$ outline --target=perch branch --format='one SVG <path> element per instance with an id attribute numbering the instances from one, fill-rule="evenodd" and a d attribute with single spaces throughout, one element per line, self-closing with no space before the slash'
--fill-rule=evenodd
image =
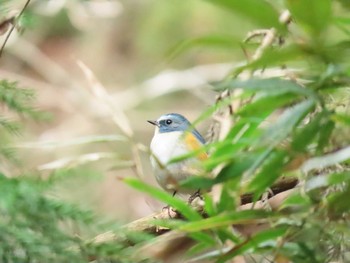
<path id="1" fill-rule="evenodd" d="M 122 228 L 128 232 L 141 232 L 150 233 L 159 236 L 164 234 L 170 230 L 167 228 L 161 228 L 154 225 L 153 221 L 156 219 L 172 219 L 181 218 L 181 215 L 174 212 L 169 215 L 169 212 L 166 208 L 165 210 L 139 219 L 127 224 Z M 290 194 L 290 190 L 296 187 L 299 181 L 295 178 L 282 178 L 270 188 L 269 198 L 267 201 L 272 209 L 276 209 L 280 204 L 284 200 L 285 196 Z M 106 242 L 120 239 L 116 235 L 111 232 L 106 232 L 95 237 L 93 241 L 98 243 L 102 242 Z M 241 204 L 240 209 L 245 209 L 252 208 L 252 202 L 253 194 L 243 194 L 241 197 Z M 264 201 L 261 200 L 254 203 L 254 210 L 262 207 Z M 284 197 L 282 200 L 281 197 Z"/>

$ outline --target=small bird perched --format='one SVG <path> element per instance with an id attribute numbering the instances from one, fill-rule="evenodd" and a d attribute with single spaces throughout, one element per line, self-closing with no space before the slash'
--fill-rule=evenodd
<path id="1" fill-rule="evenodd" d="M 198 131 L 192 127 L 191 123 L 182 115 L 175 113 L 163 114 L 157 121 L 147 121 L 156 126 L 154 136 L 151 142 L 150 148 L 151 150 L 151 163 L 154 170 L 156 179 L 159 185 L 164 189 L 174 194 L 178 193 L 183 194 L 191 194 L 190 189 L 183 189 L 179 188 L 179 182 L 189 177 L 189 176 L 198 175 L 201 171 L 201 162 L 209 157 L 204 150 L 197 153 L 189 158 L 176 162 L 168 163 L 172 160 L 177 157 L 186 155 L 202 148 L 205 143 L 204 139 Z M 199 189 L 195 194 L 199 195 Z"/>

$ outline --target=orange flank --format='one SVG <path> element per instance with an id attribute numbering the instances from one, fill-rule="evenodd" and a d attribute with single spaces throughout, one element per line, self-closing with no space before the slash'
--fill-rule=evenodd
<path id="1" fill-rule="evenodd" d="M 198 140 L 192 133 L 186 132 L 185 137 L 185 143 L 189 149 L 190 151 L 194 151 L 199 150 L 202 148 L 202 145 Z M 198 152 L 197 157 L 201 160 L 206 160 L 208 157 L 207 153 L 203 150 Z"/>

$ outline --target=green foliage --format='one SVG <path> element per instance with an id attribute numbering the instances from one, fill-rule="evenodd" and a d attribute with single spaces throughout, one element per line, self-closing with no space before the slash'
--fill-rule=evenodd
<path id="1" fill-rule="evenodd" d="M 213 85 L 218 92 L 228 90 L 235 94 L 235 100 L 240 100 L 241 105 L 232 116 L 233 125 L 223 140 L 204 146 L 210 153 L 210 158 L 203 164 L 208 172 L 223 166 L 216 178 L 194 177 L 183 182 L 184 186 L 195 189 L 199 187 L 208 188 L 221 183 L 222 189 L 220 199 L 216 204 L 210 196 L 205 197 L 204 210 L 209 217 L 204 219 L 189 216 L 188 211 L 166 195 L 137 182 L 137 188 L 173 206 L 185 214 L 188 221 L 161 223 L 177 230 L 185 232 L 197 242 L 189 258 L 199 260 L 209 259 L 218 262 L 226 262 L 238 255 L 251 256 L 259 262 L 264 258 L 278 262 L 310 262 L 349 261 L 349 223 L 350 207 L 347 201 L 350 197 L 349 167 L 350 117 L 349 105 L 350 97 L 350 87 L 349 18 L 337 15 L 347 11 L 331 0 L 313 1 L 284 1 L 279 10 L 267 1 L 243 1 L 221 0 L 211 2 L 243 17 L 242 22 L 247 21 L 255 23 L 258 29 L 275 27 L 275 40 L 263 48 L 262 54 L 235 67 L 227 78 Z M 258 200 L 279 178 L 297 177 L 302 184 L 282 204 L 278 211 L 271 212 L 260 210 L 236 211 L 237 203 L 242 193 L 252 193 L 253 200 Z M 235 39 L 229 37 L 209 35 L 188 40 L 180 45 L 175 54 L 199 46 L 211 46 L 236 49 Z M 262 220 L 271 227 L 247 237 L 231 229 L 231 225 L 247 225 L 256 220 Z M 284 9 L 290 11 L 291 25 L 281 24 L 278 18 Z M 192 236 L 204 231 L 216 241 L 215 245 L 208 243 L 208 236 Z M 280 77 L 270 77 L 268 71 L 280 69 Z M 214 111 L 211 107 L 199 119 L 207 118 Z M 195 152 L 171 161 L 175 162 L 191 157 Z M 249 72 L 251 78 L 241 80 L 241 74 Z M 227 105 L 227 101 L 216 106 L 223 110 Z M 250 43 L 242 43 L 243 48 L 251 48 Z M 257 72 L 262 72 L 263 78 L 253 75 Z M 346 1 L 339 1 L 347 8 Z M 127 182 L 135 187 L 136 182 Z M 231 246 L 222 245 L 228 243 L 235 244 Z M 284 39 L 278 44 L 277 38 Z"/>
<path id="2" fill-rule="evenodd" d="M 136 179 L 125 178 L 125 183 L 173 207 L 184 215 L 184 220 L 155 220 L 154 224 L 165 226 L 188 235 L 195 243 L 187 255 L 191 260 L 226 262 L 239 255 L 249 257 L 258 263 L 264 260 L 279 262 L 348 262 L 350 246 L 349 204 L 350 192 L 350 114 L 349 110 L 350 62 L 349 42 L 350 30 L 350 19 L 343 16 L 350 10 L 347 1 L 307 0 L 266 1 L 262 0 L 211 0 L 205 1 L 226 10 L 228 14 L 239 15 L 242 24 L 251 23 L 258 29 L 267 29 L 274 38 L 266 45 L 257 47 L 261 41 L 252 45 L 250 41 L 240 41 L 230 35 L 234 25 L 228 24 L 225 34 L 214 33 L 187 39 L 175 47 L 170 54 L 172 59 L 179 54 L 197 47 L 231 50 L 236 53 L 239 48 L 256 53 L 253 57 L 246 51 L 247 60 L 232 69 L 226 78 L 212 85 L 218 93 L 229 91 L 235 95 L 213 105 L 199 117 L 196 123 L 208 118 L 217 110 L 224 110 L 232 101 L 240 105 L 229 119 L 234 124 L 221 140 L 204 146 L 211 156 L 204 164 L 205 172 L 219 171 L 215 178 L 204 176 L 193 177 L 183 182 L 184 186 L 195 189 L 221 185 L 221 192 L 216 201 L 210 194 L 205 194 L 204 205 L 205 218 L 186 203 L 157 188 L 148 185 Z M 32 91 L 18 87 L 17 83 L 0 80 L 0 101 L 3 111 L 0 115 L 1 156 L 2 168 L 0 176 L 0 262 L 68 262 L 136 262 L 135 248 L 128 243 L 147 242 L 151 237 L 138 233 L 125 233 L 120 229 L 116 229 L 119 239 L 109 242 L 87 242 L 94 234 L 112 226 L 99 227 L 98 221 L 92 213 L 50 195 L 50 191 L 57 181 L 53 176 L 46 181 L 37 174 L 28 176 L 5 171 L 5 164 L 16 156 L 10 145 L 20 132 L 24 118 L 42 119 L 43 115 L 32 106 L 34 95 Z M 250 193 L 254 202 L 266 194 L 277 180 L 296 176 L 301 184 L 285 199 L 277 210 L 239 208 L 242 194 Z M 176 16 L 177 20 L 156 30 L 163 30 L 171 39 L 178 40 L 173 29 L 181 33 L 186 28 L 185 5 L 173 9 L 157 10 L 163 17 Z M 67 146 L 105 141 L 130 141 L 122 136 L 93 136 L 59 144 Z M 257 222 L 265 223 L 268 227 L 246 236 L 231 225 L 248 226 Z M 291 23 L 280 23 L 279 15 L 286 9 L 291 13 Z M 57 177 L 72 177 L 75 172 L 58 170 Z M 134 167 L 134 161 L 119 162 L 120 167 Z M 145 39 L 155 39 L 146 24 Z M 193 156 L 199 152 L 194 152 L 171 161 L 176 162 Z M 89 159 L 87 155 L 79 160 L 72 160 L 78 165 Z M 55 142 L 38 145 L 38 147 L 56 147 Z M 67 161 L 66 157 L 54 168 L 63 168 Z M 268 75 L 272 70 L 279 71 L 278 77 Z M 160 24 L 158 16 L 149 27 Z M 28 17 L 23 16 L 19 22 L 29 23 Z M 105 155 L 99 152 L 98 159 Z M 153 41 L 149 47 L 154 49 Z"/>
<path id="3" fill-rule="evenodd" d="M 111 230 L 111 225 L 102 226 L 91 211 L 84 210 L 76 206 L 53 197 L 48 194 L 49 190 L 55 185 L 55 180 L 43 180 L 32 175 L 15 178 L 8 178 L 2 174 L 0 176 L 0 190 L 1 194 L 0 205 L 0 228 L 1 232 L 0 237 L 1 244 L 0 249 L 0 254 L 1 262 L 40 262 L 44 259 L 49 262 L 87 262 L 90 258 L 94 258 L 98 262 L 131 262 L 132 253 L 128 250 L 122 239 L 119 241 L 111 241 L 102 243 L 86 242 L 86 238 L 92 238 L 91 234 L 102 231 Z M 129 236 L 129 239 L 136 243 L 144 240 L 149 237 L 138 235 L 131 235 L 120 229 L 116 229 L 119 235 Z M 92 227 L 96 231 L 91 231 Z"/>

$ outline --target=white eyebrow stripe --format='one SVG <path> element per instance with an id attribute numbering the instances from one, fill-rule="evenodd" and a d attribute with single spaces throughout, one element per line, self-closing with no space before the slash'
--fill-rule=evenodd
<path id="1" fill-rule="evenodd" d="M 169 119 L 169 115 L 164 115 L 160 117 L 157 121 L 159 122 L 163 120 Z"/>

